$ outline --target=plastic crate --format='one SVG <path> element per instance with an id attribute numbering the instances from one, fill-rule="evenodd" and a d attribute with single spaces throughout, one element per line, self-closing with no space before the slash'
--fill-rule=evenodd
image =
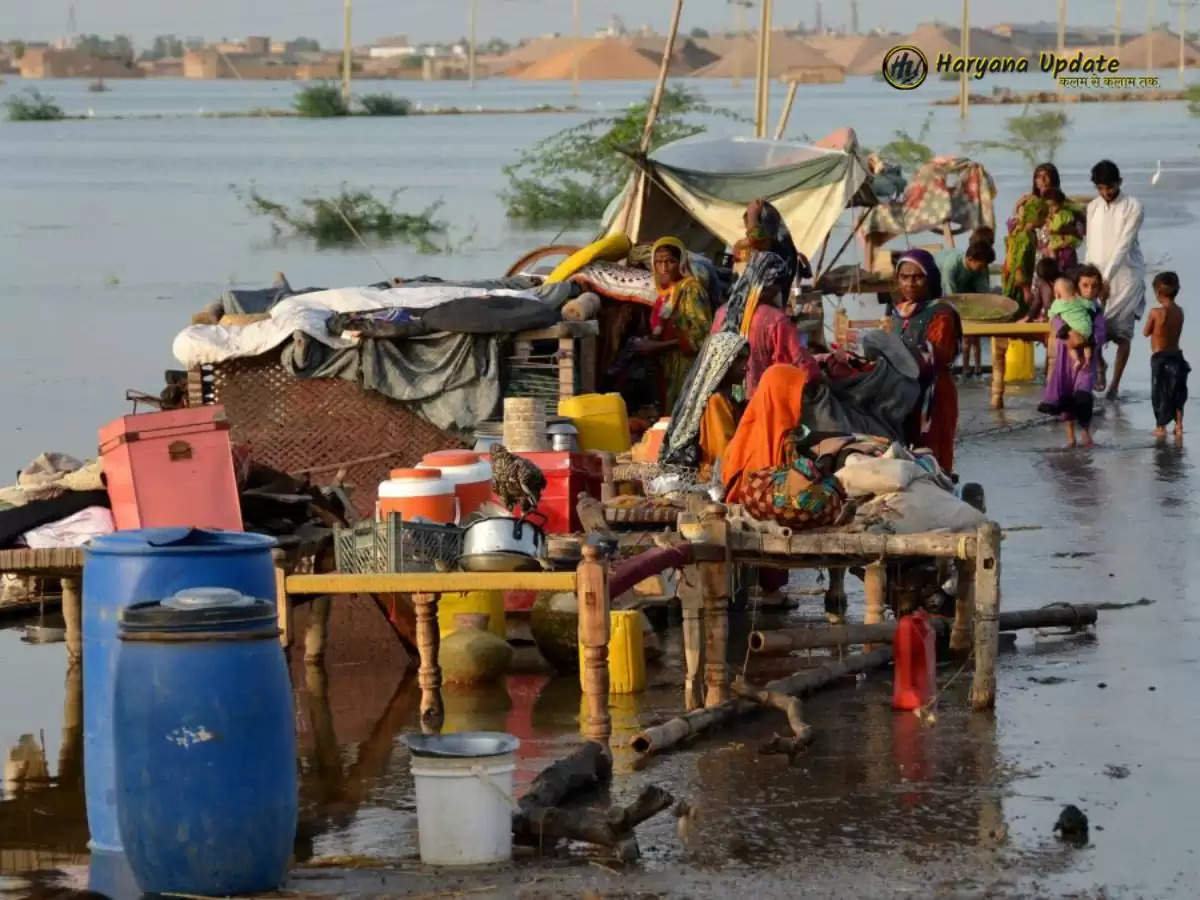
<path id="1" fill-rule="evenodd" d="M 338 571 L 352 573 L 406 572 L 411 573 L 454 570 L 462 551 L 463 530 L 457 526 L 405 521 L 398 514 L 389 514 L 384 521 L 365 521 L 351 528 L 335 529 L 335 558 Z"/>

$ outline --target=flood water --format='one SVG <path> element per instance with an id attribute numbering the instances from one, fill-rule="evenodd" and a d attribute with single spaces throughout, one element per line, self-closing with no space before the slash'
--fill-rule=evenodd
<path id="1" fill-rule="evenodd" d="M 699 802 L 685 843 L 665 814 L 639 828 L 647 876 L 698 868 L 718 892 L 757 871 L 793 880 L 846 878 L 870 895 L 926 889 L 1010 895 L 1194 896 L 1200 873 L 1192 839 L 1200 726 L 1193 688 L 1199 646 L 1194 448 L 1152 441 L 1147 346 L 1138 339 L 1127 376 L 1125 403 L 1103 409 L 1093 451 L 1063 451 L 1061 433 L 1044 426 L 963 441 L 958 452 L 960 474 L 986 485 L 989 513 L 1010 531 L 1003 548 L 1003 608 L 1030 608 L 1061 601 L 1127 602 L 1147 597 L 1153 605 L 1103 613 L 1094 639 L 1022 632 L 1016 651 L 1002 656 L 995 717 L 966 714 L 965 677 L 950 686 L 931 729 L 889 711 L 889 681 L 880 675 L 805 702 L 818 739 L 797 768 L 756 754 L 758 739 L 784 724 L 774 716 L 708 738 L 632 773 L 623 736 L 680 708 L 677 627 L 664 634 L 668 653 L 644 695 L 613 700 L 618 800 L 653 782 Z M 125 388 L 158 389 L 174 333 L 226 286 L 262 286 L 280 269 L 297 285 L 337 285 L 377 280 L 386 274 L 492 275 L 555 233 L 514 230 L 503 219 L 500 167 L 533 141 L 587 118 L 584 114 L 329 120 L 168 118 L 0 124 L 0 300 L 6 313 L 0 412 L 9 428 L 0 463 L 12 472 L 43 449 L 92 455 L 97 426 L 127 411 Z M 416 727 L 417 688 L 389 665 L 333 666 L 323 675 L 293 665 L 301 749 L 302 819 L 296 858 L 411 858 L 416 846 L 411 779 L 400 734 Z M 66 679 L 62 645 L 32 646 L 7 629 L 0 632 L 0 750 L 43 748 L 52 786 L 5 793 L 0 809 L 0 891 L 26 897 L 34 884 L 86 885 L 87 836 L 80 782 L 76 686 Z M 1181 103 L 1067 106 L 1073 122 L 1057 158 L 1068 192 L 1086 193 L 1088 168 L 1102 155 L 1115 159 L 1147 210 L 1141 245 L 1150 265 L 1179 271 L 1185 311 L 1200 276 L 1194 241 L 1200 198 L 1196 122 Z M 404 190 L 403 203 L 417 209 L 435 201 L 465 249 L 453 255 L 421 257 L 399 246 L 321 252 L 306 242 L 273 242 L 267 224 L 246 211 L 229 187 L 256 184 L 265 195 L 287 200 L 342 184 Z M 447 694 L 447 728 L 501 728 L 522 737 L 519 784 L 577 740 L 580 696 L 574 680 L 522 674 L 485 693 Z M 177 114 L 287 105 L 292 85 L 146 81 L 88 95 L 84 81 L 38 84 L 72 112 Z M 916 133 L 927 108 L 868 79 L 802 89 L 790 131 L 815 137 L 852 124 L 865 145 L 880 145 L 899 127 Z M 571 102 L 569 86 L 490 82 L 469 99 L 461 85 L 387 85 L 428 105 L 520 107 Z M 994 137 L 1018 107 L 974 108 L 964 127 L 953 108 L 935 107 L 929 144 L 950 153 L 961 140 Z M 986 386 L 963 388 L 964 419 L 974 428 L 1026 421 L 1037 391 L 1017 397 L 1008 415 L 986 411 Z M 1013 154 L 982 156 L 997 182 L 1000 219 L 1029 183 L 1029 165 Z M 1065 849 L 1050 830 L 1065 803 L 1079 805 L 1092 819 L 1091 846 Z M 646 94 L 648 84 L 584 85 L 581 106 L 612 110 Z M 700 81 L 709 99 L 749 111 L 749 88 Z M 1200 358 L 1193 328 L 1185 332 L 1184 352 Z M 337 885 L 300 880 L 304 889 L 338 893 Z M 1148 181 L 1159 159 L 1165 174 L 1155 188 Z M 0 98 L 23 86 L 8 78 Z M 954 86 L 931 84 L 922 99 Z M 792 617 L 818 615 L 810 603 Z"/>

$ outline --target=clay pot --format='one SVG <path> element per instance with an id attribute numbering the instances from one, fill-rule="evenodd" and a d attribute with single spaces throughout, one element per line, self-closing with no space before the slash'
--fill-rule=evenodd
<path id="1" fill-rule="evenodd" d="M 456 629 L 441 641 L 439 652 L 439 662 L 442 669 L 444 681 L 449 684 L 479 684 L 494 681 L 502 676 L 507 670 L 512 658 L 512 649 L 507 642 L 486 629 L 490 617 L 485 613 L 458 613 L 454 618 Z"/>
<path id="2" fill-rule="evenodd" d="M 546 660 L 558 671 L 564 673 L 578 673 L 578 601 L 574 592 L 565 592 L 554 594 L 540 594 L 530 611 L 530 630 L 538 649 Z"/>

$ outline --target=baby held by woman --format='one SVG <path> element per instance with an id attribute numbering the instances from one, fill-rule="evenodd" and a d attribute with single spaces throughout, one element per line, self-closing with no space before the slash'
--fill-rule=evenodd
<path id="1" fill-rule="evenodd" d="M 1080 371 L 1091 365 L 1093 348 L 1093 320 L 1099 308 L 1092 299 L 1078 296 L 1075 283 L 1068 278 L 1060 277 L 1054 281 L 1054 301 L 1048 310 L 1050 318 L 1059 317 L 1064 323 L 1057 337 L 1069 341 L 1076 371 Z"/>

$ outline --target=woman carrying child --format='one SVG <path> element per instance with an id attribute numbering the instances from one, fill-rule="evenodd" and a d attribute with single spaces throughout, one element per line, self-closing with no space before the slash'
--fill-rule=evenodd
<path id="1" fill-rule="evenodd" d="M 1098 354 L 1091 354 L 1085 363 L 1079 364 L 1089 340 L 1058 315 L 1051 315 L 1051 339 L 1055 345 L 1054 363 L 1046 382 L 1043 401 L 1038 408 L 1042 413 L 1061 416 L 1066 426 L 1068 447 L 1076 446 L 1076 425 L 1081 429 L 1083 446 L 1093 445 L 1090 429 L 1094 406 L 1093 390 L 1095 385 Z M 1086 265 L 1076 270 L 1074 285 L 1082 301 L 1090 307 L 1091 346 L 1102 346 L 1106 336 L 1106 320 L 1098 299 L 1102 284 L 1100 273 L 1094 266 Z"/>

